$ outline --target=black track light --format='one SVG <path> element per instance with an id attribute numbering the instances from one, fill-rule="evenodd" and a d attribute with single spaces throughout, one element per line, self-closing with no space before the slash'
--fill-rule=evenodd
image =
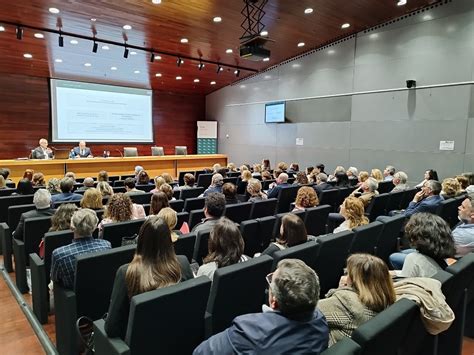
<path id="1" fill-rule="evenodd" d="M 238 69 L 234 71 L 235 76 L 238 77 L 240 76 L 240 70 Z"/>
<path id="2" fill-rule="evenodd" d="M 128 58 L 129 53 L 129 49 L 126 47 L 125 47 L 123 56 L 124 58 Z"/>
<path id="3" fill-rule="evenodd" d="M 16 37 L 18 40 L 22 40 L 23 36 L 23 28 L 21 26 L 17 26 L 16 29 Z"/>
<path id="4" fill-rule="evenodd" d="M 223 69 L 221 65 L 218 65 L 216 73 L 219 74 Z"/>
<path id="5" fill-rule="evenodd" d="M 198 69 L 201 71 L 204 67 L 205 66 L 200 60 L 199 66 L 198 64 Z"/>
<path id="6" fill-rule="evenodd" d="M 150 60 L 151 63 L 153 63 L 155 59 L 155 54 L 153 53 L 151 53 Z"/>
<path id="7" fill-rule="evenodd" d="M 61 33 L 59 34 L 58 43 L 59 47 L 64 47 L 64 38 Z"/>
<path id="8" fill-rule="evenodd" d="M 98 44 L 94 39 L 92 51 L 93 53 L 97 53 L 98 48 Z"/>
<path id="9" fill-rule="evenodd" d="M 177 62 L 177 66 L 180 67 L 182 63 L 182 59 L 179 57 L 178 56 Z"/>

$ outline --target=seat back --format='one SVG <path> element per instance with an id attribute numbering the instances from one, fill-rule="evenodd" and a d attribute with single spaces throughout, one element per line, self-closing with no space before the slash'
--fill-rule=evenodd
<path id="1" fill-rule="evenodd" d="M 326 350 L 321 353 L 321 355 L 342 355 L 340 354 L 349 355 L 356 355 L 360 354 L 361 348 L 358 344 L 348 337 L 344 337 L 344 338 L 338 341 L 333 345 Z"/>
<path id="2" fill-rule="evenodd" d="M 380 181 L 379 183 L 378 181 L 378 186 L 377 190 L 379 193 L 380 194 L 388 193 L 396 186 L 391 182 L 393 181 Z"/>
<path id="3" fill-rule="evenodd" d="M 197 185 L 198 187 L 202 187 L 206 189 L 210 186 L 213 174 L 205 173 L 207 174 L 200 174 L 198 178 L 197 179 Z"/>
<path id="4" fill-rule="evenodd" d="M 272 271 L 276 270 L 279 261 L 290 258 L 297 259 L 304 261 L 308 266 L 314 269 L 317 256 L 320 245 L 315 241 L 309 241 L 304 243 L 281 250 L 275 252 L 273 256 Z"/>
<path id="5" fill-rule="evenodd" d="M 188 223 L 189 219 L 189 213 L 187 212 L 178 212 L 177 215 L 177 224 L 175 228 L 179 230 L 182 226 L 184 222 Z"/>
<path id="6" fill-rule="evenodd" d="M 388 355 L 397 355 L 407 334 L 407 330 L 414 317 L 419 317 L 419 308 L 413 301 L 403 298 L 375 316 L 375 317 L 358 327 L 352 334 L 352 339 L 362 347 L 361 354 L 368 355 L 378 355 L 382 353 Z"/>
<path id="7" fill-rule="evenodd" d="M 27 212 L 36 208 L 34 204 L 27 204 L 25 205 L 19 205 L 9 206 L 8 209 L 8 213 L 7 224 L 13 232 L 16 228 L 20 220 L 21 216 L 24 212 Z"/>
<path id="8" fill-rule="evenodd" d="M 120 247 L 122 243 L 122 238 L 126 237 L 130 237 L 138 233 L 145 219 L 139 219 L 135 220 L 120 222 L 105 224 L 103 227 L 103 233 L 102 238 L 111 242 L 112 248 Z"/>
<path id="9" fill-rule="evenodd" d="M 376 245 L 384 226 L 381 222 L 374 221 L 366 225 L 360 226 L 353 229 L 354 234 L 354 238 L 352 244 L 350 248 L 350 254 L 359 253 L 366 253 L 374 255 L 376 254 Z"/>
<path id="10" fill-rule="evenodd" d="M 295 201 L 300 186 L 296 185 L 298 186 L 286 186 L 280 189 L 280 190 L 278 194 L 278 202 L 277 211 L 278 213 L 282 213 L 289 212 L 290 210 L 290 204 Z"/>
<path id="11" fill-rule="evenodd" d="M 187 146 L 175 146 L 175 155 L 187 155 Z"/>
<path id="12" fill-rule="evenodd" d="M 189 198 L 185 199 L 184 204 L 183 210 L 187 212 L 191 212 L 192 210 L 196 210 L 203 209 L 205 205 L 205 198 L 203 197 L 196 197 L 194 198 Z"/>
<path id="13" fill-rule="evenodd" d="M 345 231 L 340 233 L 327 235 L 318 237 L 317 240 L 320 245 L 318 254 L 315 262 L 314 269 L 318 273 L 320 284 L 320 294 L 322 298 L 331 288 L 337 288 L 339 283 L 340 277 L 342 276 L 348 254 L 348 251 L 352 242 L 354 234 L 352 231 Z"/>
<path id="14" fill-rule="evenodd" d="M 116 180 L 114 181 L 113 182 L 113 188 L 118 187 L 123 187 L 124 185 L 124 180 Z M 115 193 L 115 190 L 114 191 Z"/>
<path id="15" fill-rule="evenodd" d="M 406 209 L 409 204 L 413 199 L 418 190 L 419 189 L 413 188 L 411 189 L 409 189 L 405 190 L 400 203 L 400 209 Z"/>
<path id="16" fill-rule="evenodd" d="M 194 188 L 186 189 L 182 189 L 180 192 L 179 199 L 184 200 L 186 201 L 188 198 L 192 198 L 200 196 L 204 191 L 205 189 L 202 187 L 196 187 Z"/>
<path id="17" fill-rule="evenodd" d="M 76 296 L 77 314 L 87 316 L 94 320 L 101 318 L 107 312 L 111 298 L 111 294 L 117 270 L 121 266 L 125 264 L 130 263 L 133 258 L 136 249 L 136 245 L 130 245 L 103 251 L 82 254 L 76 257 L 74 289 Z"/>
<path id="18" fill-rule="evenodd" d="M 460 204 L 460 201 L 456 199 L 452 198 L 445 200 L 441 201 L 441 202 L 437 209 L 436 214 L 443 218 L 450 226 L 452 228 L 459 222 L 458 217 L 458 208 Z"/>
<path id="19" fill-rule="evenodd" d="M 217 269 L 214 274 L 213 281 L 209 298 L 207 305 L 207 311 L 210 315 L 207 322 L 208 326 L 208 336 L 222 331 L 231 325 L 233 319 L 238 316 L 244 314 L 260 312 L 262 303 L 267 285 L 265 277 L 270 272 L 272 264 L 272 258 L 266 255 L 243 262 Z M 238 300 L 235 302 L 229 302 L 229 300 Z"/>
<path id="20" fill-rule="evenodd" d="M 139 194 L 131 194 L 130 197 L 133 203 L 140 204 L 146 204 L 150 203 L 152 195 L 152 193 L 148 192 L 147 193 Z M 154 187 L 152 185 L 148 185 L 152 188 Z"/>
<path id="21" fill-rule="evenodd" d="M 200 265 L 204 264 L 203 263 L 203 259 L 208 255 L 208 243 L 210 235 L 211 230 L 207 230 L 198 231 L 194 247 L 193 259 Z"/>
<path id="22" fill-rule="evenodd" d="M 0 223 L 3 222 L 7 222 L 8 218 L 8 208 L 11 206 L 30 204 L 34 203 L 33 202 L 33 196 L 35 195 L 17 195 L 13 196 L 8 196 L 0 197 Z"/>
<path id="23" fill-rule="evenodd" d="M 154 156 L 163 156 L 165 155 L 163 147 L 159 147 L 156 146 L 152 147 L 151 148 L 151 155 Z"/>
<path id="24" fill-rule="evenodd" d="M 194 248 L 196 240 L 196 234 L 194 233 L 187 233 L 189 234 L 180 235 L 176 242 L 173 243 L 174 248 L 176 255 L 185 255 L 191 264 L 192 260 L 194 252 Z"/>
<path id="25" fill-rule="evenodd" d="M 169 201 L 169 203 L 170 207 L 177 212 L 183 212 L 184 202 L 185 201 L 177 199 L 179 200 L 175 200 Z"/>
<path id="26" fill-rule="evenodd" d="M 399 191 L 397 192 L 392 192 L 389 194 L 390 196 L 387 202 L 386 209 L 386 214 L 391 211 L 394 210 L 399 210 L 402 199 L 405 192 L 403 191 Z"/>
<path id="27" fill-rule="evenodd" d="M 332 211 L 333 211 L 338 207 L 337 203 L 338 203 L 339 190 L 337 189 L 330 189 L 328 190 L 324 190 L 321 192 L 321 196 L 319 196 L 320 205 L 329 205 L 332 207 Z"/>
<path id="28" fill-rule="evenodd" d="M 256 253 L 262 251 L 262 241 L 259 234 L 259 223 L 255 218 L 250 220 L 242 221 L 240 224 L 240 231 L 242 235 L 244 242 L 244 255 L 252 256 Z"/>
<path id="29" fill-rule="evenodd" d="M 227 177 L 223 179 L 223 183 L 231 183 L 235 185 L 237 185 L 238 177 Z"/>
<path id="30" fill-rule="evenodd" d="M 189 220 L 188 225 L 189 223 L 189 228 L 191 229 L 202 221 L 205 217 L 204 211 L 201 209 L 197 209 L 199 210 L 192 210 L 189 214 Z"/>
<path id="31" fill-rule="evenodd" d="M 384 215 L 386 210 L 387 204 L 388 201 L 390 197 L 390 193 L 385 193 L 383 194 L 377 195 L 374 197 L 369 205 L 366 209 L 366 214 L 368 214 L 369 221 L 375 221 L 376 218 L 381 215 Z"/>
<path id="32" fill-rule="evenodd" d="M 306 209 L 306 214 L 304 220 L 307 232 L 310 235 L 317 236 L 322 235 L 326 233 L 326 225 L 328 216 L 331 210 L 331 205 L 321 205 L 319 206 Z"/>
<path id="33" fill-rule="evenodd" d="M 250 215 L 252 206 L 252 202 L 247 202 L 238 204 L 231 205 L 227 205 L 225 209 L 224 215 L 231 220 L 236 223 L 241 223 L 242 221 L 250 219 Z"/>
<path id="34" fill-rule="evenodd" d="M 259 232 L 260 238 L 261 236 L 263 250 L 268 246 L 272 238 L 275 224 L 277 222 L 277 218 L 274 216 L 269 216 L 260 218 L 255 219 L 259 222 Z"/>
<path id="35" fill-rule="evenodd" d="M 376 221 L 383 223 L 383 228 L 380 234 L 376 244 L 376 255 L 383 260 L 389 265 L 389 256 L 393 253 L 397 251 L 398 241 L 402 229 L 405 222 L 405 217 L 403 214 L 399 214 L 392 217 L 386 216 L 381 216 L 377 217 Z"/>
<path id="36" fill-rule="evenodd" d="M 138 151 L 137 147 L 124 147 L 124 152 L 123 156 L 126 157 L 137 157 L 138 155 Z"/>
<path id="37" fill-rule="evenodd" d="M 154 189 L 155 189 L 155 185 L 149 184 L 137 184 L 135 187 L 139 190 L 146 191 L 144 192 L 149 192 Z"/>
<path id="38" fill-rule="evenodd" d="M 338 206 L 340 206 L 345 199 L 346 198 L 351 194 L 354 189 L 354 187 L 343 187 L 338 189 L 339 191 L 338 197 L 335 204 L 335 208 L 336 210 Z M 351 179 L 353 181 L 357 179 Z"/>
<path id="39" fill-rule="evenodd" d="M 250 219 L 254 219 L 267 216 L 271 216 L 275 214 L 278 202 L 278 199 L 274 198 L 253 202 L 252 209 L 251 208 Z"/>
<path id="40" fill-rule="evenodd" d="M 74 233 L 70 230 L 66 230 L 62 231 L 48 232 L 44 234 L 44 258 L 45 274 L 48 281 L 50 277 L 51 263 L 52 254 L 54 250 L 60 247 L 67 245 L 71 243 L 74 237 Z"/>
<path id="41" fill-rule="evenodd" d="M 269 190 L 270 185 L 273 183 L 275 183 L 276 180 L 272 179 L 270 180 L 268 180 L 262 181 L 262 190 L 265 191 Z"/>
<path id="42" fill-rule="evenodd" d="M 178 354 L 191 354 L 196 347 L 204 340 L 205 331 L 203 319 L 205 314 L 207 301 L 212 281 L 203 276 L 167 287 L 137 295 L 132 298 L 130 308 L 129 323 L 125 340 L 130 349 L 130 355 Z"/>
<path id="43" fill-rule="evenodd" d="M 24 233 L 23 237 L 25 254 L 25 259 L 28 265 L 29 261 L 28 255 L 31 253 L 39 253 L 39 245 L 41 240 L 48 231 L 51 226 L 51 216 L 47 216 L 45 217 L 26 218 L 24 226 Z"/>
<path id="44" fill-rule="evenodd" d="M 179 186 L 183 186 L 184 184 L 184 175 L 188 173 L 192 174 L 193 176 L 195 175 L 195 171 L 180 171 L 178 177 L 178 182 Z"/>
<path id="45" fill-rule="evenodd" d="M 3 188 L 5 189 L 0 189 L 0 197 L 9 196 L 13 193 L 17 191 L 15 188 Z"/>

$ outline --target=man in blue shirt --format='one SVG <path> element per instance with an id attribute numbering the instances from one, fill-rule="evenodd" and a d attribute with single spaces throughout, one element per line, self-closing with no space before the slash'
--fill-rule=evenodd
<path id="1" fill-rule="evenodd" d="M 471 198 L 466 198 L 458 208 L 459 214 L 458 214 L 461 224 L 458 224 L 456 228 L 452 231 L 452 235 L 455 242 L 456 250 L 456 256 L 460 257 L 474 251 L 474 210 L 472 204 Z"/>
<path id="2" fill-rule="evenodd" d="M 76 256 L 83 254 L 88 253 L 111 249 L 111 245 L 109 241 L 93 238 L 92 234 L 99 222 L 95 212 L 90 209 L 78 209 L 71 218 L 71 229 L 74 233 L 74 238 L 71 244 L 58 248 L 53 251 L 51 265 L 51 280 L 68 289 L 73 289 L 74 284 Z"/>
<path id="3" fill-rule="evenodd" d="M 319 354 L 328 347 L 329 330 L 326 320 L 320 310 L 316 308 L 320 290 L 319 280 L 315 272 L 302 261 L 295 259 L 286 259 L 279 262 L 277 270 L 266 277 L 269 284 L 269 306 L 263 306 L 263 313 L 248 314 L 236 317 L 229 328 L 213 336 L 199 345 L 192 354 L 198 355 L 205 354 L 217 354 L 221 355 L 234 354 Z"/>
<path id="4" fill-rule="evenodd" d="M 436 213 L 436 210 L 440 204 L 444 200 L 440 195 L 442 188 L 441 184 L 435 180 L 427 180 L 424 184 L 421 190 L 414 197 L 413 201 L 409 203 L 409 205 L 403 214 L 407 217 L 419 212 Z"/>

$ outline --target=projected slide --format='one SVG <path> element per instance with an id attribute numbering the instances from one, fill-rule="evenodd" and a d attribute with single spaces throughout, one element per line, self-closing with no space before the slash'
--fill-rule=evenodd
<path id="1" fill-rule="evenodd" d="M 62 142 L 76 142 L 83 140 L 90 142 L 153 142 L 152 105 L 152 90 L 67 81 L 51 79 L 52 115 L 52 135 L 53 141 Z"/>

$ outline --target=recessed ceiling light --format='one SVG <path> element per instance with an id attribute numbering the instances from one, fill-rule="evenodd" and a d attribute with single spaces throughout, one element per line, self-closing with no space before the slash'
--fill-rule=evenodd
<path id="1" fill-rule="evenodd" d="M 52 7 L 50 9 L 49 7 L 49 12 L 54 14 L 58 14 L 60 11 L 59 9 Z"/>
<path id="2" fill-rule="evenodd" d="M 91 18 L 90 20 L 91 22 L 95 22 L 98 20 L 95 18 Z"/>
<path id="3" fill-rule="evenodd" d="M 330 51 L 329 49 L 327 53 L 331 55 L 335 53 L 335 50 L 331 49 Z"/>
<path id="4" fill-rule="evenodd" d="M 137 52 L 136 51 L 132 51 L 131 50 L 130 55 L 137 55 Z"/>
<path id="5" fill-rule="evenodd" d="M 140 71 L 139 70 L 135 70 L 134 73 L 135 74 L 140 74 Z"/>
<path id="6" fill-rule="evenodd" d="M 301 66 L 302 65 L 298 63 L 294 63 L 293 65 L 292 63 L 292 68 L 300 68 Z"/>
<path id="7" fill-rule="evenodd" d="M 196 83 L 199 83 L 201 81 L 198 79 L 194 79 L 195 84 Z"/>
<path id="8" fill-rule="evenodd" d="M 264 62 L 268 62 L 270 59 L 271 58 L 267 57 L 263 59 Z"/>
<path id="9" fill-rule="evenodd" d="M 340 28 L 345 29 L 350 27 L 350 24 L 348 23 L 344 23 L 344 24 L 340 26 L 342 27 Z"/>
<path id="10" fill-rule="evenodd" d="M 152 3 L 155 4 L 161 4 L 161 0 L 152 0 Z"/>
<path id="11" fill-rule="evenodd" d="M 5 27 L 4 26 L 0 26 L 0 32 L 4 32 L 5 31 Z"/>
<path id="12" fill-rule="evenodd" d="M 118 69 L 117 67 L 113 66 L 109 69 L 114 71 Z"/>
<path id="13" fill-rule="evenodd" d="M 265 30 L 261 32 L 260 35 L 263 36 L 268 36 L 268 31 Z"/>
<path id="14" fill-rule="evenodd" d="M 181 76 L 177 76 L 176 79 L 177 80 L 182 80 L 182 77 Z"/>
<path id="15" fill-rule="evenodd" d="M 100 48 L 103 50 L 108 50 L 111 48 L 107 45 L 104 45 Z"/>
<path id="16" fill-rule="evenodd" d="M 216 83 L 216 81 L 212 81 L 211 80 L 210 85 L 215 85 Z"/>
<path id="17" fill-rule="evenodd" d="M 433 17 L 431 15 L 427 14 L 428 15 L 423 16 L 423 20 L 427 20 L 425 21 L 429 20 L 432 20 Z"/>
<path id="18" fill-rule="evenodd" d="M 233 50 L 231 49 L 226 49 L 226 53 L 229 54 L 233 53 Z"/>
<path id="19" fill-rule="evenodd" d="M 245 89 L 246 87 L 246 85 L 240 85 L 240 88 Z"/>
<path id="20" fill-rule="evenodd" d="M 188 39 L 187 38 L 183 38 L 179 41 L 182 43 L 188 43 Z"/>
<path id="21" fill-rule="evenodd" d="M 372 33 L 374 34 L 370 34 L 369 37 L 371 39 L 376 39 L 380 36 L 376 33 Z"/>
<path id="22" fill-rule="evenodd" d="M 44 38 L 44 35 L 41 33 L 35 33 L 34 36 L 35 38 L 42 39 Z"/>
<path id="23" fill-rule="evenodd" d="M 155 60 L 160 60 L 163 58 L 159 55 L 154 54 L 156 55 L 154 56 Z"/>
<path id="24" fill-rule="evenodd" d="M 132 28 L 132 26 L 130 25 L 124 25 L 123 28 L 125 30 L 131 30 Z"/>
<path id="25" fill-rule="evenodd" d="M 30 59 L 33 58 L 32 54 L 28 53 L 24 53 L 26 54 L 23 54 L 24 58 Z"/>
<path id="26" fill-rule="evenodd" d="M 73 39 L 73 40 L 70 41 L 71 44 L 76 45 L 79 43 L 78 41 Z"/>
<path id="27" fill-rule="evenodd" d="M 271 79 L 271 76 L 270 75 L 266 75 L 265 74 L 264 79 L 269 80 L 267 79 Z"/>
<path id="28" fill-rule="evenodd" d="M 217 16 L 213 18 L 213 22 L 218 23 L 222 22 L 222 18 L 218 16 Z"/>
<path id="29" fill-rule="evenodd" d="M 302 47 L 306 45 L 305 44 L 304 42 L 301 42 L 297 44 L 298 47 Z"/>
<path id="30" fill-rule="evenodd" d="M 91 63 L 85 63 L 84 66 L 89 67 L 93 66 L 92 65 Z"/>
<path id="31" fill-rule="evenodd" d="M 407 0 L 400 0 L 397 2 L 397 6 L 402 6 L 407 4 Z"/>
<path id="32" fill-rule="evenodd" d="M 56 61 L 54 62 L 58 63 L 62 63 L 64 61 L 62 59 L 58 58 L 54 60 Z"/>
<path id="33" fill-rule="evenodd" d="M 309 14 L 313 13 L 313 9 L 311 8 L 306 8 L 304 11 L 305 14 Z"/>
<path id="34" fill-rule="evenodd" d="M 162 74 L 160 73 L 156 73 L 155 76 L 158 77 L 162 77 Z"/>

